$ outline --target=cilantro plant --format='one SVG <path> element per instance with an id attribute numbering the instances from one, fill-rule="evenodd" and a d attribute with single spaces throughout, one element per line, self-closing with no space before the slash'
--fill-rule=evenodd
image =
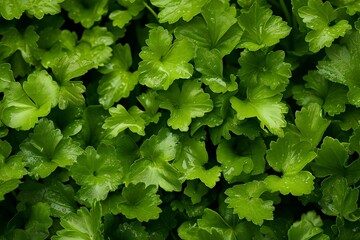
<path id="1" fill-rule="evenodd" d="M 114 239 L 255 240 L 268 239 L 313 240 L 317 239 L 360 240 L 359 181 L 360 177 L 360 4 L 358 0 L 75 0 L 1 0 L 0 5 L 0 240 L 15 239 L 86 239 L 97 240 Z"/>

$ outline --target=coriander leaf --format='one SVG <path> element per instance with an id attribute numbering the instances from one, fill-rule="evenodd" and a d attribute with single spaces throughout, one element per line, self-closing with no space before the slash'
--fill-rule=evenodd
<path id="1" fill-rule="evenodd" d="M 132 222 L 128 223 L 126 222 L 119 225 L 115 233 L 114 233 L 112 228 L 111 230 L 113 234 L 114 234 L 112 239 L 124 239 L 131 240 L 144 239 L 149 239 L 149 233 L 146 231 L 144 226 L 139 222 Z"/>
<path id="2" fill-rule="evenodd" d="M 38 118 L 48 115 L 52 107 L 56 105 L 58 101 L 59 92 L 59 88 L 55 81 L 53 81 L 50 75 L 44 70 L 40 71 L 36 71 L 28 75 L 28 79 L 21 86 L 19 82 L 15 82 L 11 83 L 9 89 L 5 92 L 5 96 L 2 104 L 2 108 L 0 113 L 3 123 L 9 127 L 23 130 L 27 130 L 33 127 L 38 120 Z"/>
<path id="3" fill-rule="evenodd" d="M 162 113 L 158 112 L 159 107 L 159 103 L 158 94 L 156 91 L 152 90 L 148 90 L 147 92 L 140 94 L 142 95 L 137 96 L 137 100 L 138 100 L 145 110 L 143 115 L 143 119 L 145 120 L 147 124 L 153 122 L 157 124 Z"/>
<path id="4" fill-rule="evenodd" d="M 351 25 L 349 25 L 347 20 L 341 20 L 333 25 L 329 25 L 333 21 L 337 19 L 337 13 L 328 1 L 324 2 L 320 0 L 309 0 L 307 6 L 302 7 L 298 9 L 298 14 L 303 20 L 307 27 L 312 30 L 306 34 L 305 41 L 309 43 L 309 47 L 310 51 L 314 52 L 318 52 L 324 47 L 330 47 L 333 41 L 337 38 L 341 36 L 343 37 L 347 31 L 351 29 Z"/>
<path id="5" fill-rule="evenodd" d="M 198 16 L 189 22 L 180 24 L 175 30 L 175 36 L 178 38 L 185 38 L 191 41 L 197 48 L 204 48 L 210 51 L 214 49 L 217 49 L 222 57 L 229 54 L 237 45 L 241 37 L 242 31 L 237 23 L 236 16 L 236 8 L 233 6 L 229 6 L 228 1 L 211 0 L 202 8 L 201 13 L 202 17 Z"/>
<path id="6" fill-rule="evenodd" d="M 144 0 L 126 1 L 128 0 L 117 0 L 117 3 L 123 8 L 125 8 L 125 10 L 114 10 L 114 11 L 110 13 L 109 18 L 114 21 L 113 22 L 113 26 L 118 26 L 116 27 L 122 28 L 131 21 L 132 18 L 137 16 L 145 7 Z"/>
<path id="7" fill-rule="evenodd" d="M 354 152 L 355 150 L 359 155 L 360 153 L 360 127 L 359 127 L 355 129 L 354 130 L 349 140 L 349 149 Z"/>
<path id="8" fill-rule="evenodd" d="M 302 108 L 301 111 L 297 111 L 295 114 L 296 120 L 295 118 L 295 123 L 301 134 L 301 139 L 310 143 L 312 147 L 316 147 L 320 142 L 322 138 L 324 133 L 330 124 L 330 120 L 324 119 L 322 116 L 322 111 L 320 106 L 316 103 L 312 103 L 307 106 Z"/>
<path id="9" fill-rule="evenodd" d="M 178 83 L 173 84 L 170 88 L 166 91 L 159 92 L 159 98 L 160 102 L 159 107 L 170 111 L 170 117 L 167 121 L 168 125 L 174 129 L 178 129 L 181 131 L 188 131 L 191 122 L 193 118 L 199 117 L 203 117 L 205 113 L 210 112 L 213 108 L 213 104 L 210 98 L 210 94 L 204 93 L 204 91 L 201 87 L 201 82 L 194 80 L 187 80 L 182 83 L 181 90 Z"/>
<path id="10" fill-rule="evenodd" d="M 117 106 L 109 109 L 109 114 L 110 112 L 111 117 L 106 118 L 102 128 L 106 129 L 109 133 L 110 137 L 115 137 L 124 130 L 128 128 L 133 132 L 143 136 L 145 133 L 145 125 L 146 123 L 142 116 L 144 112 L 136 106 L 130 107 L 128 111 L 121 105 L 119 103 Z"/>
<path id="11" fill-rule="evenodd" d="M 14 155 L 10 156 L 12 151 L 11 145 L 6 141 L 0 140 L 0 201 L 4 199 L 5 194 L 12 191 L 18 187 L 21 182 L 20 180 L 27 172 L 25 168 L 25 163 L 20 155 Z"/>
<path id="12" fill-rule="evenodd" d="M 233 77 L 230 76 L 230 81 L 223 77 L 223 65 L 222 58 L 219 51 L 216 48 L 210 51 L 203 48 L 199 48 L 196 53 L 196 58 L 194 59 L 195 63 L 195 67 L 197 71 L 201 73 L 202 75 L 200 79 L 204 84 L 208 85 L 211 90 L 215 93 L 222 93 L 228 91 L 233 91 L 237 90 L 238 85 L 235 81 L 235 76 Z"/>
<path id="13" fill-rule="evenodd" d="M 107 13 L 107 8 L 108 0 L 102 0 L 98 1 L 96 0 L 92 0 L 84 2 L 81 0 L 65 0 L 62 4 L 62 6 L 68 13 L 69 18 L 73 20 L 74 20 L 75 23 L 81 23 L 81 25 L 85 28 L 89 28 L 93 26 L 95 22 L 100 21 L 103 15 Z"/>
<path id="14" fill-rule="evenodd" d="M 46 13 L 47 14 L 54 15 L 60 13 L 61 9 L 60 5 L 58 5 L 64 1 L 65 0 L 26 0 L 27 4 L 25 5 L 27 13 L 34 16 L 38 19 L 42 19 Z"/>
<path id="15" fill-rule="evenodd" d="M 317 103 L 322 106 L 324 110 L 328 115 L 333 116 L 341 113 L 345 111 L 345 106 L 348 101 L 347 96 L 348 89 L 343 85 L 326 80 L 323 76 L 318 73 L 318 71 L 310 71 L 302 78 L 306 81 L 305 85 L 295 85 L 292 90 L 294 99 L 296 99 L 298 105 L 306 106 L 312 103 Z"/>
<path id="16" fill-rule="evenodd" d="M 240 48 L 245 48 L 251 51 L 256 51 L 263 48 L 272 46 L 278 43 L 280 39 L 284 38 L 290 34 L 291 28 L 278 16 L 274 16 L 272 11 L 269 7 L 262 6 L 255 2 L 250 8 L 249 10 L 242 10 L 241 14 L 238 18 L 238 21 L 243 32 L 239 45 Z"/>
<path id="17" fill-rule="evenodd" d="M 177 38 L 173 43 L 173 36 L 165 29 L 161 27 L 150 29 L 149 33 L 149 37 L 146 41 L 147 46 L 143 47 L 141 52 L 139 54 L 142 60 L 139 64 L 139 83 L 145 85 L 150 88 L 167 90 L 174 80 L 182 78 L 187 79 L 191 77 L 193 72 L 193 66 L 188 62 L 193 58 L 194 52 L 192 44 L 187 39 L 178 40 Z"/>
<path id="18" fill-rule="evenodd" d="M 1 2 L 0 3 L 0 14 L 3 18 L 7 20 L 11 20 L 15 18 L 18 19 L 20 18 L 26 8 L 24 2 L 21 0 L 5 0 Z"/>
<path id="19" fill-rule="evenodd" d="M 96 240 L 100 240 L 104 239 L 102 231 L 103 224 L 101 220 L 102 215 L 101 206 L 99 203 L 96 203 L 89 212 L 87 208 L 82 207 L 78 210 L 76 214 L 75 213 L 71 213 L 61 219 L 60 223 L 63 228 L 55 233 L 57 234 L 50 239 L 54 240 L 73 239 Z"/>
<path id="20" fill-rule="evenodd" d="M 286 195 L 290 193 L 294 196 L 301 196 L 305 194 L 310 194 L 314 189 L 314 181 L 315 177 L 311 173 L 307 171 L 301 171 L 297 173 L 290 175 L 285 175 L 280 178 L 280 177 L 274 175 L 270 175 L 266 177 L 264 181 L 269 189 L 273 192 L 279 191 L 281 194 Z"/>
<path id="21" fill-rule="evenodd" d="M 26 222 L 24 230 L 26 231 L 29 238 L 27 238 L 31 240 L 48 239 L 46 238 L 50 235 L 49 230 L 53 223 L 52 217 L 51 219 L 50 215 L 50 208 L 48 204 L 40 202 L 37 203 L 31 207 L 31 211 L 30 216 L 27 222 Z"/>
<path id="22" fill-rule="evenodd" d="M 322 210 L 326 215 L 343 217 L 348 220 L 354 222 L 360 220 L 356 213 L 358 210 L 357 202 L 359 197 L 359 189 L 348 187 L 348 183 L 346 178 L 340 177 L 330 177 L 322 182 L 321 191 L 322 189 L 322 197 L 319 204 L 322 208 Z"/>
<path id="23" fill-rule="evenodd" d="M 33 176 L 37 179 L 40 178 L 44 178 L 50 175 L 58 167 L 66 167 L 71 165 L 75 162 L 77 157 L 82 153 L 82 150 L 76 142 L 69 138 L 63 137 L 60 130 L 55 128 L 52 121 L 45 119 L 41 119 L 27 139 L 22 143 L 20 145 L 21 152 L 20 153 L 23 157 L 29 169 L 29 175 Z"/>
<path id="24" fill-rule="evenodd" d="M 90 146 L 86 148 L 84 154 L 79 156 L 76 163 L 71 166 L 70 171 L 71 176 L 81 188 L 78 193 L 80 200 L 91 204 L 95 201 L 104 200 L 110 191 L 115 191 L 122 182 L 124 173 L 123 172 L 121 160 L 117 158 L 116 152 L 114 147 L 104 144 L 100 144 L 96 150 Z"/>
<path id="25" fill-rule="evenodd" d="M 128 70 L 131 67 L 132 61 L 130 46 L 127 44 L 123 45 L 119 44 L 113 48 L 113 54 L 112 58 L 108 64 L 101 70 L 105 75 L 100 79 L 99 84 L 97 91 L 99 95 L 99 102 L 107 109 L 111 107 L 114 103 L 119 101 L 120 99 L 128 97 L 131 91 L 136 87 L 138 75 L 137 72 L 132 73 Z"/>
<path id="26" fill-rule="evenodd" d="M 243 50 L 239 59 L 239 63 L 241 67 L 238 73 L 240 79 L 245 85 L 249 87 L 259 85 L 264 85 L 270 87 L 271 91 L 280 87 L 284 88 L 289 84 L 289 79 L 291 76 L 291 64 L 284 62 L 285 57 L 285 53 L 279 50 L 275 52 L 272 51 L 267 53 L 262 51 L 250 52 L 252 51 Z"/>
<path id="27" fill-rule="evenodd" d="M 183 135 L 180 140 L 173 165 L 183 174 L 181 178 L 183 180 L 189 180 L 198 179 L 205 184 L 208 188 L 213 188 L 219 180 L 221 170 L 217 165 L 207 170 L 204 165 L 208 162 L 208 155 L 205 146 L 205 142 L 199 140 L 195 138 L 191 138 L 187 135 Z"/>
<path id="28" fill-rule="evenodd" d="M 339 8 L 346 8 L 346 12 L 350 15 L 352 16 L 356 14 L 358 12 L 360 12 L 360 2 L 359 2 L 355 0 L 331 0 L 331 3 Z"/>
<path id="29" fill-rule="evenodd" d="M 225 193 L 227 197 L 225 201 L 229 206 L 229 207 L 234 209 L 234 213 L 238 214 L 240 219 L 246 218 L 247 221 L 251 221 L 255 224 L 261 226 L 265 220 L 273 220 L 273 212 L 275 209 L 273 205 L 273 201 L 269 200 L 264 200 L 260 198 L 261 194 L 266 191 L 266 183 L 258 181 L 253 181 L 243 184 L 234 186 L 226 190 Z"/>
<path id="30" fill-rule="evenodd" d="M 288 239 L 290 240 L 307 239 L 315 239 L 328 240 L 330 239 L 327 235 L 323 234 L 323 230 L 321 227 L 323 226 L 323 222 L 321 218 L 314 212 L 316 211 L 310 211 L 306 213 L 301 215 L 301 220 L 299 221 L 294 222 L 291 226 L 288 231 Z"/>
<path id="31" fill-rule="evenodd" d="M 334 45 L 326 50 L 327 57 L 323 60 L 318 62 L 318 72 L 323 76 L 333 82 L 342 84 L 348 87 L 349 91 L 347 95 L 349 102 L 359 108 L 360 103 L 358 95 L 360 87 L 358 81 L 358 77 L 360 73 L 360 69 L 358 66 L 357 60 L 360 55 L 360 33 L 357 31 L 353 31 L 350 36 L 346 39 L 345 46 Z"/>
<path id="32" fill-rule="evenodd" d="M 0 63 L 0 92 L 5 92 L 10 87 L 11 83 L 15 82 L 15 81 L 12 70 L 11 69 L 11 65 L 8 63 Z"/>
<path id="33" fill-rule="evenodd" d="M 254 175 L 260 174 L 265 171 L 265 159 L 264 159 L 266 148 L 264 142 L 259 138 L 252 141 L 240 138 L 235 141 L 221 141 L 218 146 L 216 151 L 217 161 L 221 164 L 222 170 L 225 180 L 231 183 L 241 181 L 242 173 Z"/>
<path id="34" fill-rule="evenodd" d="M 299 173 L 304 167 L 316 157 L 316 153 L 314 152 L 311 144 L 307 141 L 302 141 L 297 137 L 291 134 L 287 134 L 282 138 L 278 138 L 276 142 L 272 141 L 270 144 L 270 148 L 267 152 L 266 159 L 270 166 L 277 172 L 281 172 L 285 175 L 295 175 Z"/>
<path id="35" fill-rule="evenodd" d="M 318 156 L 312 164 L 311 166 L 316 176 L 321 178 L 329 176 L 345 177 L 349 184 L 355 184 L 360 178 L 360 161 L 358 160 L 353 161 L 351 164 L 347 164 L 349 159 L 349 155 L 344 145 L 337 140 L 330 137 L 326 136 L 323 140 L 321 147 L 318 151 Z"/>
<path id="36" fill-rule="evenodd" d="M 47 203 L 50 207 L 50 216 L 62 218 L 73 212 L 75 212 L 77 208 L 77 203 L 74 198 L 75 193 L 71 185 L 63 183 L 50 177 L 45 179 L 43 183 L 41 183 L 34 181 L 26 181 L 19 187 L 20 191 L 18 195 L 17 194 L 17 199 L 19 202 L 16 209 L 25 209 L 29 205 L 34 205 L 39 202 Z"/>
<path id="37" fill-rule="evenodd" d="M 159 186 L 166 191 L 181 191 L 181 183 L 180 179 L 181 175 L 177 169 L 168 162 L 171 161 L 175 158 L 177 145 L 179 140 L 178 136 L 172 133 L 166 128 L 162 128 L 157 135 L 154 135 L 144 141 L 140 148 L 141 158 L 134 162 L 131 166 L 126 178 L 126 184 L 143 182 L 146 186 L 153 185 Z"/>
<path id="38" fill-rule="evenodd" d="M 202 7 L 205 5 L 208 0 L 199 0 L 195 1 L 189 0 L 149 0 L 153 5 L 160 8 L 160 11 L 158 15 L 160 23 L 168 22 L 170 24 L 177 22 L 181 17 L 185 21 L 189 21 L 196 15 L 200 13 Z"/>
<path id="39" fill-rule="evenodd" d="M 191 198 L 191 200 L 192 204 L 196 204 L 201 202 L 202 197 L 208 193 L 209 191 L 209 189 L 205 184 L 200 181 L 192 180 L 188 181 L 186 181 L 186 186 L 184 189 L 184 194 L 189 197 Z"/>
<path id="40" fill-rule="evenodd" d="M 286 126 L 284 115 L 288 110 L 287 106 L 281 102 L 282 95 L 276 93 L 276 92 L 269 89 L 265 86 L 258 86 L 254 88 L 248 89 L 247 96 L 247 100 L 241 100 L 236 97 L 231 97 L 230 100 L 232 108 L 237 112 L 237 117 L 240 121 L 248 118 L 257 117 L 260 121 L 261 128 L 266 131 L 265 126 L 270 132 L 279 136 L 283 136 L 283 130 L 282 128 Z"/>
<path id="41" fill-rule="evenodd" d="M 144 183 L 139 183 L 135 185 L 130 184 L 122 189 L 122 193 L 120 194 L 110 196 L 104 203 L 103 207 L 113 214 L 116 215 L 120 213 L 124 215 L 129 219 L 133 219 L 135 218 L 142 222 L 144 221 L 147 222 L 152 219 L 159 219 L 159 214 L 163 211 L 158 207 L 162 202 L 159 195 L 156 194 L 158 188 L 156 186 L 152 185 L 146 187 Z"/>
<path id="42" fill-rule="evenodd" d="M 35 65 L 36 63 L 38 52 L 39 51 L 37 41 L 39 40 L 39 36 L 36 32 L 34 26 L 30 25 L 25 30 L 22 34 L 16 28 L 12 27 L 6 29 L 0 42 L 0 49 L 2 49 L 0 52 L 0 60 L 8 57 L 15 53 L 16 51 L 20 51 L 22 57 L 25 62 L 29 64 Z"/>

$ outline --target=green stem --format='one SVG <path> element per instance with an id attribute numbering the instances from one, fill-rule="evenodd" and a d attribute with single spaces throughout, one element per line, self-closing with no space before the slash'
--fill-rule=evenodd
<path id="1" fill-rule="evenodd" d="M 156 19 L 158 19 L 158 17 L 155 11 L 144 1 L 144 4 L 145 6 Z"/>
<path id="2" fill-rule="evenodd" d="M 280 4 L 283 12 L 287 21 L 290 26 L 292 26 L 292 20 L 290 14 L 284 1 L 285 0 L 280 0 Z"/>

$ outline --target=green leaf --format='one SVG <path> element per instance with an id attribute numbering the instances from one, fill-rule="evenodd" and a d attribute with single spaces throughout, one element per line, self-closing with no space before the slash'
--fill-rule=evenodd
<path id="1" fill-rule="evenodd" d="M 346 178 L 349 184 L 355 184 L 360 178 L 360 161 L 358 160 L 354 161 L 350 164 L 347 163 L 349 159 L 349 154 L 346 149 L 345 146 L 336 139 L 326 136 L 323 140 L 321 147 L 318 151 L 318 156 L 315 160 L 311 166 L 316 176 L 321 178 L 329 176 L 344 177 Z"/>
<path id="2" fill-rule="evenodd" d="M 130 107 L 128 111 L 121 105 L 119 103 L 117 106 L 109 109 L 109 112 L 111 116 L 105 119 L 105 122 L 102 127 L 108 131 L 111 137 L 115 137 L 124 130 L 128 128 L 133 132 L 143 136 L 145 133 L 145 125 L 146 123 L 142 116 L 145 113 L 136 106 Z"/>
<path id="3" fill-rule="evenodd" d="M 48 239 L 46 238 L 50 235 L 49 230 L 53 223 L 52 217 L 51 219 L 50 215 L 50 208 L 48 204 L 40 202 L 37 203 L 31 207 L 31 213 L 29 218 L 26 224 L 25 225 L 25 230 L 27 233 L 29 238 L 27 238 L 31 240 Z"/>
<path id="4" fill-rule="evenodd" d="M 123 98 L 127 98 L 132 90 L 134 89 L 137 84 L 137 80 L 138 76 L 137 71 L 133 73 L 129 71 L 130 66 L 131 68 L 132 60 L 130 47 L 128 44 L 124 45 L 119 44 L 114 47 L 112 59 L 110 61 L 102 72 L 105 74 L 99 81 L 99 85 L 97 91 L 99 95 L 99 101 L 106 109 L 110 108 L 113 104 Z"/>
<path id="5" fill-rule="evenodd" d="M 60 130 L 55 128 L 52 121 L 45 119 L 41 119 L 34 129 L 33 133 L 30 133 L 28 138 L 20 145 L 21 152 L 20 153 L 23 157 L 29 169 L 29 174 L 37 179 L 40 178 L 44 178 L 50 175 L 58 167 L 66 167 L 71 165 L 75 162 L 77 157 L 82 153 L 82 150 L 77 143 L 62 135 Z"/>
<path id="6" fill-rule="evenodd" d="M 284 115 L 288 110 L 287 106 L 281 102 L 282 95 L 275 93 L 277 92 L 272 91 L 265 86 L 258 86 L 254 88 L 248 89 L 247 96 L 247 100 L 241 100 L 236 97 L 231 97 L 230 100 L 232 108 L 237 112 L 237 117 L 240 121 L 248 118 L 257 117 L 260 121 L 261 128 L 266 131 L 265 127 L 272 133 L 277 135 L 281 137 L 284 133 L 282 128 L 286 126 L 286 123 Z"/>
<path id="7" fill-rule="evenodd" d="M 20 183 L 20 180 L 27 172 L 25 168 L 25 163 L 20 155 L 16 155 L 10 156 L 12 149 L 11 145 L 6 141 L 0 140 L 0 201 L 4 199 L 5 194 L 12 191 L 18 187 Z"/>
<path id="8" fill-rule="evenodd" d="M 147 124 L 153 122 L 157 124 L 162 113 L 158 112 L 159 108 L 159 104 L 158 93 L 154 90 L 148 90 L 147 92 L 140 94 L 142 95 L 137 96 L 137 100 L 138 100 L 145 110 L 143 115 L 143 119 L 145 120 Z"/>
<path id="9" fill-rule="evenodd" d="M 101 230 L 103 226 L 101 219 L 102 215 L 101 206 L 99 203 L 93 206 L 89 212 L 87 208 L 82 207 L 78 210 L 76 214 L 75 213 L 71 213 L 63 218 L 62 217 L 60 223 L 63 229 L 56 232 L 56 236 L 51 237 L 52 240 L 74 239 L 93 240 L 100 240 L 104 239 L 103 235 Z"/>
<path id="10" fill-rule="evenodd" d="M 360 12 L 360 3 L 358 1 L 354 0 L 331 0 L 331 3 L 339 8 L 346 8 L 346 12 L 350 15 L 352 16 L 356 14 L 358 12 Z"/>
<path id="11" fill-rule="evenodd" d="M 113 22 L 113 26 L 118 26 L 116 27 L 122 28 L 127 24 L 142 11 L 145 7 L 144 0 L 137 0 L 133 1 L 123 0 L 118 0 L 117 3 L 122 7 L 126 9 L 124 10 L 116 10 L 110 13 L 109 17 Z"/>
<path id="12" fill-rule="evenodd" d="M 0 45 L 0 59 L 3 59 L 13 55 L 16 51 L 20 51 L 22 57 L 25 62 L 29 64 L 35 65 L 37 56 L 39 51 L 37 41 L 39 40 L 39 36 L 36 32 L 34 26 L 30 25 L 25 30 L 22 34 L 16 28 L 12 27 L 8 28 L 2 33 L 3 37 L 1 38 Z"/>
<path id="13" fill-rule="evenodd" d="M 266 190 L 266 183 L 258 181 L 253 181 L 243 184 L 234 186 L 226 190 L 225 193 L 228 197 L 224 200 L 228 205 L 229 203 L 229 207 L 234 209 L 234 213 L 238 214 L 240 219 L 246 218 L 247 221 L 251 221 L 255 224 L 261 226 L 265 220 L 273 220 L 273 212 L 275 209 L 273 205 L 273 201 L 269 200 L 264 200 L 260 197 Z"/>
<path id="14" fill-rule="evenodd" d="M 290 34 L 291 28 L 278 16 L 274 16 L 272 11 L 269 7 L 262 6 L 255 2 L 250 8 L 249 10 L 242 10 L 241 14 L 238 19 L 241 28 L 243 32 L 239 45 L 239 47 L 247 49 L 251 51 L 256 51 L 260 49 L 272 46 L 278 43 L 280 39 L 284 38 Z"/>
<path id="15" fill-rule="evenodd" d="M 104 203 L 104 212 L 108 211 L 115 215 L 120 213 L 124 215 L 129 219 L 136 219 L 142 222 L 144 221 L 147 222 L 152 219 L 159 219 L 159 214 L 163 211 L 158 207 L 162 202 L 159 195 L 156 194 L 158 188 L 156 186 L 152 185 L 146 187 L 144 183 L 139 183 L 135 185 L 130 184 L 122 189 L 122 193 L 110 196 Z"/>
<path id="16" fill-rule="evenodd" d="M 290 134 L 286 134 L 283 138 L 279 138 L 276 142 L 272 141 L 270 144 L 270 148 L 267 152 L 266 159 L 270 166 L 277 172 L 281 172 L 285 175 L 295 175 L 299 173 L 304 167 L 316 157 L 316 153 L 314 152 L 311 144 L 307 141 L 300 141 L 297 137 Z"/>
<path id="17" fill-rule="evenodd" d="M 307 171 L 301 171 L 297 173 L 290 175 L 285 175 L 280 178 L 280 177 L 274 175 L 270 175 L 266 177 L 264 181 L 271 192 L 279 191 L 282 195 L 288 195 L 290 192 L 294 196 L 301 196 L 305 194 L 310 194 L 314 189 L 314 181 L 315 177 L 311 173 Z"/>
<path id="18" fill-rule="evenodd" d="M 88 1 L 85 3 L 81 1 L 83 0 L 65 0 L 62 4 L 62 6 L 68 13 L 69 18 L 73 20 L 76 23 L 81 23 L 81 25 L 85 28 L 89 28 L 93 26 L 95 22 L 100 21 L 103 15 L 107 13 L 107 8 L 108 0 L 99 0 L 101 1 L 93 0 Z"/>
<path id="19" fill-rule="evenodd" d="M 0 92 L 4 92 L 9 89 L 10 85 L 15 81 L 12 70 L 11 69 L 11 65 L 8 63 L 1 63 L 0 66 Z"/>
<path id="20" fill-rule="evenodd" d="M 191 0 L 149 0 L 153 5 L 160 8 L 160 11 L 158 15 L 160 23 L 168 22 L 170 24 L 177 22 L 181 17 L 185 21 L 189 21 L 196 15 L 200 13 L 201 9 L 206 3 L 209 0 L 199 0 L 195 2 Z"/>
<path id="21" fill-rule="evenodd" d="M 181 180 L 191 180 L 198 179 L 205 184 L 208 188 L 213 188 L 220 179 L 220 174 L 221 170 L 217 165 L 209 169 L 205 168 L 205 166 L 208 162 L 208 154 L 206 150 L 205 143 L 204 141 L 201 141 L 195 138 L 190 138 L 187 134 L 182 136 L 179 143 L 174 163 L 173 165 L 183 174 Z"/>
<path id="22" fill-rule="evenodd" d="M 66 184 L 66 185 L 61 182 L 50 177 L 45 179 L 43 183 L 41 183 L 34 181 L 26 181 L 19 187 L 20 191 L 18 195 L 17 194 L 17 199 L 19 202 L 16 209 L 25 209 L 29 205 L 34 205 L 39 202 L 47 203 L 50 207 L 50 215 L 54 217 L 62 218 L 73 212 L 75 212 L 77 208 L 77 204 L 74 198 L 75 193 L 71 185 Z"/>
<path id="23" fill-rule="evenodd" d="M 144 226 L 139 222 L 132 222 L 128 223 L 126 222 L 124 223 L 119 225 L 115 233 L 114 237 L 110 239 L 123 239 L 132 240 L 145 239 L 149 239 L 149 233 L 146 231 Z M 112 231 L 113 234 L 113 229 L 111 229 Z"/>
<path id="24" fill-rule="evenodd" d="M 28 0 L 26 5 L 25 5 L 27 13 L 34 16 L 38 19 L 42 19 L 46 13 L 47 14 L 54 15 L 60 13 L 61 9 L 60 4 L 65 0 L 31 0 L 33 1 Z"/>
<path id="25" fill-rule="evenodd" d="M 355 129 L 354 129 L 353 133 L 349 140 L 349 149 L 352 151 L 356 151 L 359 155 L 360 151 L 360 127 L 359 127 Z"/>
<path id="26" fill-rule="evenodd" d="M 340 177 L 332 177 L 323 181 L 321 187 L 322 193 L 322 197 L 319 204 L 322 208 L 322 210 L 326 215 L 343 217 L 348 220 L 354 222 L 359 220 L 358 207 L 357 203 L 359 196 L 359 189 L 348 187 L 348 183 L 346 178 Z"/>
<path id="27" fill-rule="evenodd" d="M 247 141 L 240 138 L 236 141 L 221 141 L 217 148 L 216 152 L 217 160 L 221 164 L 222 172 L 224 176 L 225 180 L 231 183 L 241 180 L 241 174 L 248 174 L 255 175 L 263 173 L 265 170 L 265 161 L 264 157 L 266 149 L 264 142 L 259 138 L 253 141 Z"/>
<path id="28" fill-rule="evenodd" d="M 141 158 L 134 162 L 131 166 L 126 179 L 126 184 L 143 182 L 146 186 L 153 185 L 159 186 L 166 191 L 180 191 L 181 187 L 180 174 L 178 170 L 168 162 L 175 159 L 177 145 L 179 140 L 178 136 L 172 133 L 166 128 L 162 128 L 157 135 L 154 135 L 148 139 L 146 139 L 140 148 Z"/>
<path id="29" fill-rule="evenodd" d="M 323 222 L 321 218 L 314 212 L 316 211 L 310 211 L 305 214 L 302 214 L 301 219 L 302 220 L 294 222 L 288 231 L 288 239 L 291 240 L 297 240 L 304 239 L 302 240 L 312 239 L 316 239 L 327 240 L 331 239 L 327 235 L 323 234 L 323 230 L 321 227 L 323 226 Z"/>
<path id="30" fill-rule="evenodd" d="M 317 103 L 322 106 L 324 110 L 328 115 L 333 116 L 341 113 L 345 111 L 345 106 L 348 101 L 347 96 L 348 89 L 343 85 L 336 83 L 331 82 L 327 80 L 321 75 L 316 71 L 310 71 L 302 78 L 306 81 L 305 85 L 295 85 L 292 90 L 294 99 L 296 99 L 298 105 L 306 106 L 312 103 Z"/>
<path id="31" fill-rule="evenodd" d="M 291 76 L 291 64 L 284 62 L 285 56 L 285 52 L 279 50 L 275 52 L 272 51 L 267 53 L 262 51 L 253 52 L 246 50 L 242 51 L 239 59 L 239 63 L 241 67 L 238 74 L 241 81 L 244 82 L 245 86 L 252 87 L 250 86 L 264 85 L 269 87 L 273 90 L 281 87 L 285 88 L 288 84 Z"/>
<path id="32" fill-rule="evenodd" d="M 192 204 L 196 204 L 201 202 L 202 197 L 208 193 L 209 192 L 209 188 L 203 183 L 199 181 L 193 180 L 189 181 L 186 181 L 186 186 L 184 189 L 184 194 L 187 196 L 191 198 L 191 200 Z"/>
<path id="33" fill-rule="evenodd" d="M 191 77 L 193 72 L 193 66 L 188 62 L 193 58 L 194 52 L 193 46 L 189 41 L 184 39 L 180 40 L 176 39 L 173 43 L 173 36 L 165 29 L 161 27 L 150 29 L 149 33 L 149 37 L 146 41 L 147 46 L 143 47 L 141 52 L 139 54 L 142 60 L 139 64 L 139 83 L 145 85 L 150 88 L 167 90 L 174 80 L 182 78 L 187 79 Z"/>
<path id="34" fill-rule="evenodd" d="M 319 61 L 317 68 L 319 73 L 326 78 L 333 82 L 342 84 L 348 87 L 349 91 L 347 95 L 349 102 L 359 108 L 360 103 L 358 95 L 360 86 L 357 79 L 360 73 L 358 66 L 357 60 L 360 55 L 360 33 L 357 31 L 353 31 L 353 33 L 346 39 L 345 46 L 334 45 L 326 50 L 327 57 L 323 61 Z"/>
<path id="35" fill-rule="evenodd" d="M 15 18 L 18 19 L 20 18 L 25 9 L 25 8 L 24 4 L 22 0 L 5 0 L 0 3 L 0 14 L 3 18 L 7 20 L 11 20 Z"/>
<path id="36" fill-rule="evenodd" d="M 91 204 L 95 201 L 104 200 L 110 191 L 115 191 L 122 182 L 124 175 L 122 167 L 122 163 L 120 159 L 118 159 L 114 147 L 104 144 L 100 144 L 97 150 L 90 146 L 86 148 L 84 154 L 79 156 L 76 163 L 71 166 L 70 171 L 71 176 L 80 187 L 78 194 L 81 200 Z"/>
<path id="37" fill-rule="evenodd" d="M 196 17 L 188 23 L 181 23 L 175 30 L 175 36 L 178 38 L 185 38 L 193 42 L 196 47 L 200 48 L 204 48 L 210 51 L 210 50 L 217 49 L 222 57 L 229 54 L 236 46 L 240 39 L 242 32 L 236 20 L 236 8 L 233 6 L 229 6 L 228 1 L 222 0 L 211 0 L 202 8 L 201 13 L 202 17 L 198 16 Z"/>
<path id="38" fill-rule="evenodd" d="M 295 122 L 296 126 L 300 132 L 301 136 L 301 140 L 306 141 L 310 143 L 312 147 L 316 147 L 320 142 L 322 138 L 324 133 L 330 124 L 330 120 L 324 119 L 322 116 L 322 111 L 320 106 L 316 103 L 312 103 L 305 107 L 295 113 L 295 118 L 296 116 Z"/>
<path id="39" fill-rule="evenodd" d="M 201 82 L 194 80 L 187 80 L 183 82 L 180 90 L 179 84 L 174 83 L 168 90 L 164 92 L 159 92 L 160 108 L 166 109 L 170 111 L 170 117 L 167 122 L 169 126 L 174 129 L 178 129 L 183 132 L 188 131 L 191 122 L 193 118 L 199 117 L 203 117 L 205 113 L 210 112 L 213 108 L 213 104 L 210 98 L 210 94 L 204 93 L 204 91 L 201 87 Z"/>
<path id="40" fill-rule="evenodd" d="M 222 58 L 219 51 L 216 48 L 210 51 L 203 48 L 199 48 L 196 53 L 196 58 L 194 59 L 195 63 L 195 67 L 197 71 L 201 73 L 202 75 L 200 79 L 204 84 L 208 85 L 211 90 L 215 93 L 223 93 L 227 91 L 233 91 L 237 90 L 238 85 L 235 81 L 235 77 L 230 76 L 229 80 L 223 77 L 223 65 Z"/>
<path id="41" fill-rule="evenodd" d="M 333 8 L 329 1 L 324 2 L 320 0 L 309 0 L 307 6 L 302 7 L 298 9 L 298 14 L 303 20 L 307 27 L 312 30 L 306 34 L 305 42 L 309 42 L 309 47 L 310 51 L 314 52 L 318 52 L 324 47 L 330 47 L 333 41 L 337 38 L 341 36 L 342 38 L 346 33 L 346 32 L 352 28 L 351 25 L 349 25 L 347 20 L 341 20 L 333 25 L 329 24 L 337 18 L 337 12 Z"/>

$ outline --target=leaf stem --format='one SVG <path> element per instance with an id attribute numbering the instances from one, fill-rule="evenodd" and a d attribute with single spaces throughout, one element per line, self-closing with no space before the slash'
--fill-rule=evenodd
<path id="1" fill-rule="evenodd" d="M 158 17 L 155 11 L 144 1 L 144 4 L 145 6 L 156 19 L 158 19 Z"/>

